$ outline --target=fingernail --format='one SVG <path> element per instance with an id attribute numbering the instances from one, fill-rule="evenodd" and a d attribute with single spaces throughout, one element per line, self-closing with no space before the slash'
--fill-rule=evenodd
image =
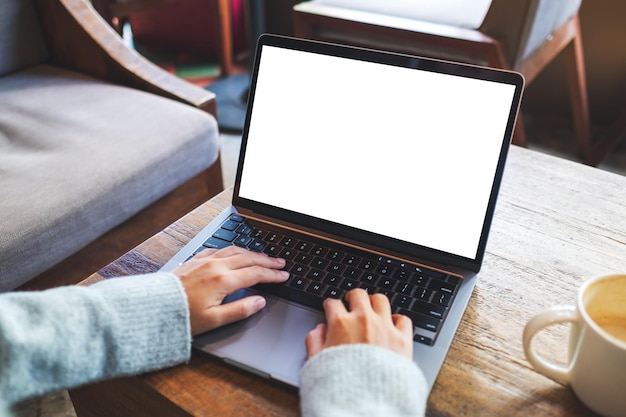
<path id="1" fill-rule="evenodd" d="M 265 299 L 261 297 L 256 297 L 250 302 L 250 306 L 254 312 L 258 311 L 265 307 L 266 303 Z"/>
<path id="2" fill-rule="evenodd" d="M 289 278 L 289 272 L 287 271 L 279 271 L 282 277 L 286 279 Z"/>

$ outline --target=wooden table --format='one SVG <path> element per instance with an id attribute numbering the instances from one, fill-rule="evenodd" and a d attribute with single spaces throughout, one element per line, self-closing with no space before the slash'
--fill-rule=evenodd
<path id="1" fill-rule="evenodd" d="M 574 303 L 577 287 L 586 279 L 601 274 L 626 271 L 626 177 L 513 146 L 511 150 L 482 270 L 468 309 L 428 401 L 428 416 L 583 416 L 594 415 L 576 399 L 571 390 L 540 375 L 532 370 L 523 355 L 521 337 L 524 325 L 534 314 L 552 305 Z M 299 414 L 297 393 L 225 365 L 195 352 L 190 363 L 163 371 L 91 385 L 71 392 L 78 416 L 240 416 L 293 416 Z M 230 202 L 231 191 L 227 190 L 90 278 L 90 282 L 113 276 L 155 271 L 172 256 L 197 232 Z M 563 326 L 539 335 L 536 341 L 539 352 L 547 358 L 564 362 L 566 354 L 567 328 Z"/>

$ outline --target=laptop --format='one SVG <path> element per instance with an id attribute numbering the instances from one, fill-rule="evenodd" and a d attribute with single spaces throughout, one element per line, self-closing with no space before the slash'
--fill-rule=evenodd
<path id="1" fill-rule="evenodd" d="M 253 317 L 197 336 L 192 347 L 263 377 L 297 387 L 299 371 L 306 358 L 305 335 L 324 319 L 321 301 L 326 297 L 340 298 L 352 288 L 360 287 L 389 296 L 394 312 L 408 315 L 414 321 L 414 358 L 432 388 L 470 299 L 480 269 L 523 88 L 523 77 L 517 73 L 352 47 L 263 34 L 257 46 L 232 204 L 209 224 L 161 269 L 169 271 L 201 250 L 236 245 L 286 259 L 290 277 L 286 284 L 264 284 L 232 294 L 225 302 L 256 292 L 266 296 L 267 306 Z"/>

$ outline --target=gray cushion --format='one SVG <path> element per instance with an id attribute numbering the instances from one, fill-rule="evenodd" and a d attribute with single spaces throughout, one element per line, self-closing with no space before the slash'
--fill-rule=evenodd
<path id="1" fill-rule="evenodd" d="M 34 64 L 40 64 L 48 61 L 48 51 L 37 12 L 33 0 L 0 0 L 0 76 L 10 73 Z"/>
<path id="2" fill-rule="evenodd" d="M 492 0 L 474 0 L 470 1 L 464 0 L 388 0 L 313 0 L 310 2 L 318 5 L 335 7 L 408 19 L 472 29 L 476 29 L 481 25 L 490 6 Z M 304 4 L 297 7 L 306 9 L 308 5 Z"/>
<path id="3" fill-rule="evenodd" d="M 546 39 L 558 28 L 566 22 L 577 13 L 581 5 L 582 0 L 539 0 L 536 12 L 525 43 L 522 48 L 521 63 L 525 60 L 544 43 Z"/>
<path id="4" fill-rule="evenodd" d="M 0 291 L 12 289 L 27 281 L 95 239 L 214 163 L 218 157 L 219 139 L 217 124 L 212 116 L 195 108 L 139 91 L 110 84 L 52 66 L 43 65 L 0 78 Z"/>

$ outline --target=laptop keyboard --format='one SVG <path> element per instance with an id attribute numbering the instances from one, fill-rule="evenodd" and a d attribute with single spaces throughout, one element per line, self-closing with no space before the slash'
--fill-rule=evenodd
<path id="1" fill-rule="evenodd" d="M 412 320 L 414 327 L 414 340 L 427 345 L 433 345 L 450 308 L 462 279 L 457 276 L 388 258 L 283 229 L 269 227 L 265 224 L 252 221 L 233 213 L 210 238 L 195 251 L 194 255 L 207 248 L 221 248 L 234 245 L 286 259 L 287 263 L 285 269 L 290 272 L 290 278 L 283 284 L 260 284 L 255 287 L 285 299 L 299 303 L 318 310 L 323 310 L 322 303 L 325 298 L 342 299 L 346 292 L 354 288 L 364 288 L 370 293 L 381 293 L 389 297 L 393 313 L 404 314 Z"/>

